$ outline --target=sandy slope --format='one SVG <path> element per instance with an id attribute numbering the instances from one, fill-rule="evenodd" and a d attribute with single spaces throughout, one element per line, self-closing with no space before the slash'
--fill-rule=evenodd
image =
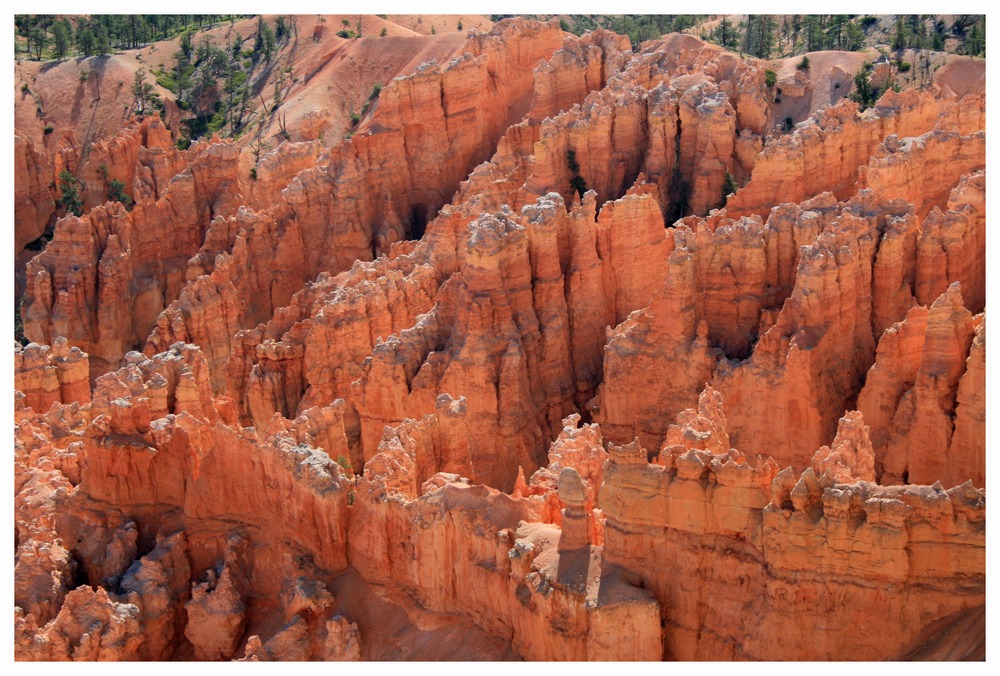
<path id="1" fill-rule="evenodd" d="M 293 141 L 324 137 L 328 146 L 350 129 L 351 112 L 360 111 L 373 86 L 412 72 L 417 65 L 433 58 L 443 62 L 459 54 L 469 30 L 489 30 L 492 24 L 485 16 L 433 16 L 434 23 L 423 23 L 423 16 L 402 16 L 385 19 L 370 14 L 360 17 L 362 38 L 348 40 L 337 35 L 347 19 L 351 31 L 357 30 L 358 15 L 292 16 L 297 29 L 267 69 L 252 106 L 257 114 L 266 109 L 265 137 L 279 136 L 281 123 L 293 131 Z M 129 115 L 133 104 L 131 86 L 135 72 L 142 67 L 147 73 L 174 68 L 180 40 L 176 38 L 104 57 L 74 58 L 56 62 L 17 61 L 15 65 L 15 129 L 52 158 L 61 146 L 80 146 L 87 140 L 92 142 L 116 133 Z M 238 34 L 244 41 L 244 49 L 251 49 L 258 19 L 253 18 L 221 23 L 196 35 L 195 45 L 207 40 L 218 46 L 232 44 Z M 167 123 L 176 134 L 181 113 L 169 102 Z M 157 85 L 156 92 L 167 102 L 174 94 Z M 273 111 L 278 90 L 283 104 Z M 457 21 L 462 20 L 464 31 L 457 32 Z M 430 35 L 430 26 L 435 24 L 437 35 Z M 384 27 L 387 36 L 378 37 Z M 46 136 L 45 127 L 53 127 Z"/>

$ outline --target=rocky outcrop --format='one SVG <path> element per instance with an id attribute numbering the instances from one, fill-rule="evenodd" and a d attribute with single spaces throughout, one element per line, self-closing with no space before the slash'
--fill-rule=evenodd
<path id="1" fill-rule="evenodd" d="M 568 37 L 564 39 L 563 46 L 548 59 L 540 63 L 534 71 L 534 95 L 531 107 L 526 116 L 529 122 L 536 123 L 567 109 L 585 98 L 590 92 L 602 89 L 610 78 L 622 68 L 630 55 L 631 47 L 627 38 L 603 29 L 598 29 L 585 34 L 579 40 Z"/>
<path id="2" fill-rule="evenodd" d="M 559 479 L 564 469 L 572 469 L 579 479 L 584 491 L 583 512 L 585 516 L 588 543 L 598 545 L 603 543 L 603 518 L 598 505 L 597 492 L 603 482 L 604 465 L 607 458 L 600 427 L 596 424 L 579 425 L 581 417 L 578 413 L 565 418 L 563 430 L 549 449 L 547 466 L 539 468 L 526 482 L 522 471 L 519 475 L 512 496 L 524 497 L 535 503 L 535 509 L 541 521 L 560 525 L 562 521 L 562 511 L 565 501 L 559 494 Z"/>
<path id="3" fill-rule="evenodd" d="M 14 152 L 14 169 L 15 185 L 14 208 L 14 254 L 20 253 L 26 245 L 36 240 L 44 233 L 55 210 L 55 204 L 49 185 L 53 181 L 52 172 L 46 161 L 34 148 L 31 142 L 15 133 Z"/>
<path id="4" fill-rule="evenodd" d="M 872 428 L 872 438 L 881 470 L 881 483 L 928 483 L 939 480 L 945 483 L 958 483 L 969 480 L 980 487 L 985 483 L 984 463 L 985 437 L 977 420 L 984 420 L 983 401 L 971 395 L 976 381 L 982 378 L 982 363 L 985 346 L 985 325 L 983 315 L 973 316 L 964 306 L 959 283 L 955 283 L 929 307 L 914 306 L 904 320 L 887 329 L 880 342 L 876 358 L 858 398 L 858 405 Z M 956 417 L 959 392 L 964 393 L 963 416 Z M 966 376 L 970 381 L 963 387 Z"/>
<path id="5" fill-rule="evenodd" d="M 864 425 L 862 413 L 852 410 L 840 419 L 836 436 L 831 446 L 824 446 L 817 451 L 812 460 L 813 473 L 822 482 L 831 480 L 835 483 L 853 483 L 857 481 L 875 482 L 875 455 L 869 436 L 869 428 Z"/>
<path id="6" fill-rule="evenodd" d="M 254 431 L 239 429 L 232 404 L 212 396 L 206 360 L 196 348 L 179 344 L 149 360 L 130 352 L 126 367 L 99 378 L 89 404 L 53 402 L 44 414 L 21 408 L 16 448 L 18 527 L 15 585 L 18 605 L 18 652 L 20 659 L 166 659 L 177 656 L 185 635 L 199 660 L 234 656 L 245 627 L 259 630 L 259 608 L 250 589 L 266 598 L 278 593 L 283 580 L 275 574 L 297 556 L 307 556 L 319 567 L 303 573 L 316 580 L 346 567 L 347 479 L 339 465 L 307 442 L 317 440 L 332 446 L 330 432 L 309 424 L 310 417 L 323 421 L 322 412 L 313 412 L 284 429 L 278 426 L 263 443 Z M 246 459 L 257 467 L 256 476 L 247 474 Z M 30 345 L 26 355 L 42 351 Z M 46 368 L 60 375 L 58 364 Z"/>
<path id="7" fill-rule="evenodd" d="M 717 375 L 718 389 L 724 393 L 731 408 L 730 425 L 734 443 L 749 452 L 773 455 L 779 462 L 805 467 L 816 448 L 831 440 L 837 421 L 874 358 L 875 338 L 872 333 L 872 268 L 878 233 L 872 222 L 846 211 L 831 221 L 811 246 L 802 250 L 791 295 L 785 301 L 773 325 L 763 332 L 749 359 L 736 365 L 723 364 Z"/>
<path id="8" fill-rule="evenodd" d="M 191 599 L 183 605 L 188 616 L 184 631 L 185 636 L 193 645 L 195 658 L 201 660 L 229 659 L 234 655 L 246 624 L 248 582 L 246 578 L 244 555 L 247 543 L 246 539 L 237 535 L 230 538 L 220 570 L 212 567 L 206 571 L 205 580 L 191 585 Z"/>
<path id="9" fill-rule="evenodd" d="M 453 474 L 439 473 L 418 489 L 413 474 L 415 467 L 412 452 L 384 440 L 380 453 L 367 463 L 352 515 L 350 561 L 369 581 L 384 584 L 395 594 L 415 595 L 424 611 L 459 613 L 472 619 L 476 624 L 510 641 L 519 654 L 530 659 L 659 659 L 658 608 L 648 595 L 609 570 L 602 572 L 599 548 L 587 546 L 586 516 L 581 522 L 583 541 L 567 550 L 557 527 L 527 522 L 536 521 L 528 500 L 513 498 L 483 486 L 472 486 Z M 617 624 L 626 629 L 624 642 L 612 640 L 606 631 Z M 570 502 L 582 512 L 585 492 L 577 491 L 579 500 Z M 561 472 L 576 473 L 571 467 Z"/>
<path id="10" fill-rule="evenodd" d="M 322 43 L 281 51 L 303 92 L 331 75 L 326 66 L 356 57 L 349 44 L 385 45 L 400 75 L 376 92 L 350 138 L 289 142 L 256 154 L 249 139 L 201 141 L 178 151 L 159 117 L 130 121 L 82 154 L 70 130 L 50 139 L 52 170 L 28 143 L 19 144 L 16 218 L 41 224 L 43 172 L 69 168 L 81 176 L 85 214 L 57 219 L 51 243 L 27 265 L 23 319 L 30 345 L 15 347 L 15 649 L 18 659 L 333 660 L 482 656 L 553 660 L 766 659 L 893 659 L 923 655 L 976 656 L 985 650 L 985 98 L 939 90 L 889 92 L 869 112 L 841 102 L 779 136 L 763 64 L 686 35 L 664 36 L 632 52 L 626 39 L 600 29 L 576 38 L 549 24 L 512 18 L 482 32 L 339 43 L 303 76 L 295 55 L 328 50 Z M 292 138 L 313 138 L 334 119 L 292 109 L 306 99 L 289 96 L 281 106 L 307 123 Z M 111 179 L 122 181 L 135 207 L 105 202 Z M 879 632 L 857 631 L 878 616 Z"/>
<path id="11" fill-rule="evenodd" d="M 131 212 L 118 202 L 96 207 L 80 218 L 69 216 L 59 221 L 51 243 L 40 255 L 29 261 L 23 313 L 26 337 L 41 343 L 51 343 L 58 335 L 89 354 L 93 378 L 117 366 L 126 352 L 140 345 L 164 307 L 179 294 L 184 280 L 183 263 L 200 248 L 206 226 L 215 213 L 233 213 L 241 200 L 235 173 L 238 149 L 230 143 L 204 144 L 189 149 L 189 166 L 158 199 L 139 201 Z"/>
<path id="12" fill-rule="evenodd" d="M 95 591 L 86 586 L 77 589 L 68 595 L 57 619 L 41 628 L 31 615 L 25 616 L 19 608 L 15 608 L 15 655 L 17 660 L 45 661 L 62 660 L 85 661 L 133 661 L 139 658 L 139 649 L 144 640 L 136 605 L 114 601 L 102 586 Z"/>
<path id="13" fill-rule="evenodd" d="M 604 380 L 590 408 L 595 420 L 600 423 L 604 434 L 610 440 L 620 444 L 637 437 L 646 448 L 657 448 L 668 425 L 664 420 L 671 412 L 683 410 L 697 398 L 698 393 L 712 375 L 720 351 L 709 346 L 707 324 L 698 318 L 695 299 L 695 268 L 693 256 L 687 250 L 677 249 L 668 258 L 666 281 L 653 298 L 648 307 L 633 313 L 608 336 L 604 360 Z M 666 364 L 676 364 L 668 378 L 662 370 Z"/>
<path id="14" fill-rule="evenodd" d="M 359 412 L 365 458 L 370 458 L 386 426 L 434 412 L 439 392 L 466 399 L 474 479 L 510 487 L 520 465 L 530 472 L 540 465 L 545 443 L 575 403 L 584 404 L 601 377 L 600 352 L 604 329 L 647 301 L 660 275 L 643 275 L 630 264 L 641 254 L 653 264 L 669 248 L 652 186 L 641 184 L 594 216 L 592 201 L 568 214 L 559 196 L 552 193 L 523 209 L 519 218 L 506 209 L 493 217 L 481 217 L 470 225 L 458 273 L 446 284 L 440 285 L 440 275 L 413 255 L 379 263 L 381 275 L 349 273 L 297 295 L 286 319 L 242 337 L 253 350 L 251 366 L 241 365 L 247 411 L 258 426 L 276 411 L 286 415 L 338 398 L 346 398 Z M 500 438 L 507 438 L 507 455 L 493 452 Z M 521 400 L 520 411 L 512 411 L 507 396 Z M 472 377 L 470 369 L 488 369 L 482 377 Z M 500 383 L 482 391 L 473 388 L 495 383 L 499 372 Z M 526 375 L 537 370 L 544 375 L 534 381 Z"/>
<path id="15" fill-rule="evenodd" d="M 738 451 L 727 449 L 716 396 L 703 397 L 698 413 L 685 413 L 672 437 L 687 441 L 664 449 L 657 464 L 649 464 L 641 446 L 612 447 L 600 501 L 606 517 L 604 556 L 651 590 L 662 608 L 665 653 L 677 659 L 762 659 L 780 643 L 782 652 L 800 658 L 839 659 L 839 649 L 872 659 L 895 659 L 904 654 L 922 629 L 934 620 L 919 608 L 944 604 L 947 614 L 978 606 L 983 600 L 982 587 L 966 586 L 970 579 L 982 580 L 983 494 L 967 484 L 946 491 L 936 486 L 880 487 L 859 477 L 871 473 L 872 454 L 858 413 L 847 415 L 832 446 L 818 451 L 814 463 L 797 477 L 790 468 L 780 471 L 771 459 L 753 466 Z M 854 631 L 854 625 L 866 613 L 882 613 L 886 607 L 903 620 L 890 622 L 877 637 Z M 957 553 L 945 563 L 932 553 L 942 546 Z M 811 601 L 803 605 L 792 590 L 808 591 Z M 696 569 L 700 574 L 678 578 L 675 571 Z M 751 624 L 740 619 L 744 611 L 756 619 Z M 895 586 L 892 595 L 882 591 L 887 583 Z M 827 636 L 819 643 L 808 637 Z"/>
<path id="16" fill-rule="evenodd" d="M 840 199 L 849 196 L 861 186 L 862 169 L 887 137 L 894 134 L 901 139 L 918 136 L 936 130 L 953 134 L 974 134 L 983 129 L 982 116 L 986 102 L 980 97 L 941 102 L 930 92 L 907 90 L 899 93 L 887 92 L 872 109 L 859 114 L 857 104 L 849 100 L 825 109 L 797 127 L 793 133 L 773 139 L 757 160 L 752 178 L 727 203 L 727 210 L 732 217 L 755 213 L 765 217 L 779 194 L 783 201 L 798 202 L 826 191 L 834 192 Z"/>
<path id="17" fill-rule="evenodd" d="M 928 306 L 954 282 L 961 283 L 963 299 L 970 311 L 977 313 L 985 309 L 985 216 L 985 172 L 976 172 L 962 178 L 951 193 L 945 209 L 935 207 L 928 213 L 921 226 L 917 241 L 917 263 L 915 292 L 917 303 Z"/>
<path id="18" fill-rule="evenodd" d="M 59 336 L 51 347 L 32 343 L 22 349 L 20 345 L 15 347 L 14 362 L 14 389 L 24 395 L 23 405 L 42 413 L 47 412 L 52 404 L 56 402 L 68 404 L 74 402 L 82 404 L 90 401 L 89 369 L 87 355 L 75 347 L 70 348 L 65 338 Z"/>
<path id="19" fill-rule="evenodd" d="M 985 134 L 982 130 L 968 136 L 938 130 L 927 133 L 915 138 L 901 139 L 891 136 L 878 148 L 866 167 L 865 178 L 866 184 L 886 199 L 903 199 L 913 204 L 918 215 L 925 215 L 932 207 L 945 205 L 953 186 L 965 175 L 984 168 Z"/>

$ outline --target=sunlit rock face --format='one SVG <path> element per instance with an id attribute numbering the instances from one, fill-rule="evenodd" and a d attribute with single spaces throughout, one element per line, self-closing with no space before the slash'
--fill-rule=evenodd
<path id="1" fill-rule="evenodd" d="M 815 660 L 982 659 L 985 654 L 985 102 L 980 59 L 952 57 L 943 84 L 887 93 L 868 111 L 844 97 L 783 130 L 763 63 L 676 33 L 636 46 L 603 28 L 576 38 L 551 21 L 463 19 L 469 31 L 412 30 L 402 18 L 363 17 L 364 38 L 344 40 L 313 17 L 297 17 L 297 44 L 280 43 L 277 57 L 294 78 L 282 105 L 288 139 L 269 127 L 266 153 L 248 135 L 175 146 L 179 109 L 109 124 L 101 107 L 86 154 L 81 128 L 47 138 L 19 115 L 15 147 L 15 249 L 23 253 L 23 343 L 14 346 L 15 655 L 18 660 Z M 817 82 L 854 77 L 856 55 L 829 52 L 807 74 L 781 74 L 790 98 L 815 95 Z M 351 71 L 366 114 L 349 126 L 324 88 Z M 67 167 L 78 170 L 83 214 L 67 216 L 50 184 Z M 69 71 L 62 61 L 33 84 L 43 100 Z M 133 73 L 140 63 L 127 53 L 107 58 L 108 72 Z M 111 178 L 124 184 L 129 204 L 105 199 Z M 238 31 L 253 34 L 256 18 L 213 29 Z"/>

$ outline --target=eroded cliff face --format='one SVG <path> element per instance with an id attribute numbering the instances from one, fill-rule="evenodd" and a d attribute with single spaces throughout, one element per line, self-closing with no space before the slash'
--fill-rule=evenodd
<path id="1" fill-rule="evenodd" d="M 984 492 L 967 483 L 945 491 L 940 485 L 885 487 L 873 483 L 874 454 L 860 412 L 846 413 L 830 446 L 820 448 L 805 471 L 781 470 L 771 457 L 751 465 L 739 450 L 726 448 L 726 428 L 718 393 L 705 389 L 696 411 L 682 413 L 653 465 L 647 462 L 645 449 L 634 445 L 612 448 L 601 491 L 601 506 L 606 517 L 604 555 L 631 573 L 656 596 L 662 610 L 664 651 L 678 659 L 769 659 L 768 651 L 779 642 L 787 659 L 880 659 L 904 655 L 918 640 L 918 631 L 935 612 L 945 616 L 982 606 L 982 589 L 966 583 L 984 579 L 982 551 L 967 544 L 982 542 L 985 515 Z M 854 630 L 861 618 L 886 611 L 905 618 L 875 635 Z M 952 557 L 940 557 L 941 546 L 956 554 Z"/>
<path id="2" fill-rule="evenodd" d="M 354 138 L 325 148 L 319 141 L 285 142 L 255 163 L 250 150 L 218 137 L 179 152 L 157 117 L 133 123 L 93 147 L 83 173 L 84 215 L 57 218 L 51 243 L 27 264 L 23 316 L 29 345 L 15 349 L 15 649 L 18 659 L 340 660 L 345 659 L 887 659 L 936 654 L 975 658 L 984 651 L 985 552 L 985 98 L 939 90 L 889 92 L 869 112 L 843 101 L 777 136 L 763 66 L 686 35 L 669 35 L 632 54 L 626 39 L 601 30 L 576 38 L 549 24 L 513 19 L 467 37 L 448 63 L 427 62 L 387 84 Z M 51 212 L 31 168 L 43 160 L 18 141 L 17 232 L 33 233 Z M 103 201 L 108 176 L 125 182 L 135 208 Z M 429 650 L 446 637 L 467 639 L 458 653 Z M 878 633 L 858 631 L 874 616 L 885 618 Z M 741 187 L 726 199 L 727 174 Z"/>
<path id="3" fill-rule="evenodd" d="M 19 253 L 30 243 L 39 238 L 44 232 L 55 209 L 54 197 L 48 187 L 50 179 L 44 160 L 34 148 L 31 142 L 15 134 L 14 153 L 14 175 L 18 177 L 15 188 L 14 253 Z"/>

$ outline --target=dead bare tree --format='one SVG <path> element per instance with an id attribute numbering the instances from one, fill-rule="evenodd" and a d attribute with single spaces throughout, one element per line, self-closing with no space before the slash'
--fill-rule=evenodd
<path id="1" fill-rule="evenodd" d="M 254 158 L 254 165 L 250 171 L 250 176 L 253 180 L 257 180 L 257 167 L 259 163 L 261 155 L 265 153 L 269 150 L 269 142 L 263 137 L 264 125 L 264 118 L 262 115 L 257 124 L 256 130 L 252 139 L 248 146 L 253 154 Z"/>
<path id="2" fill-rule="evenodd" d="M 290 135 L 286 127 L 286 112 L 283 111 L 278 118 L 279 128 L 285 140 L 290 140 Z"/>

